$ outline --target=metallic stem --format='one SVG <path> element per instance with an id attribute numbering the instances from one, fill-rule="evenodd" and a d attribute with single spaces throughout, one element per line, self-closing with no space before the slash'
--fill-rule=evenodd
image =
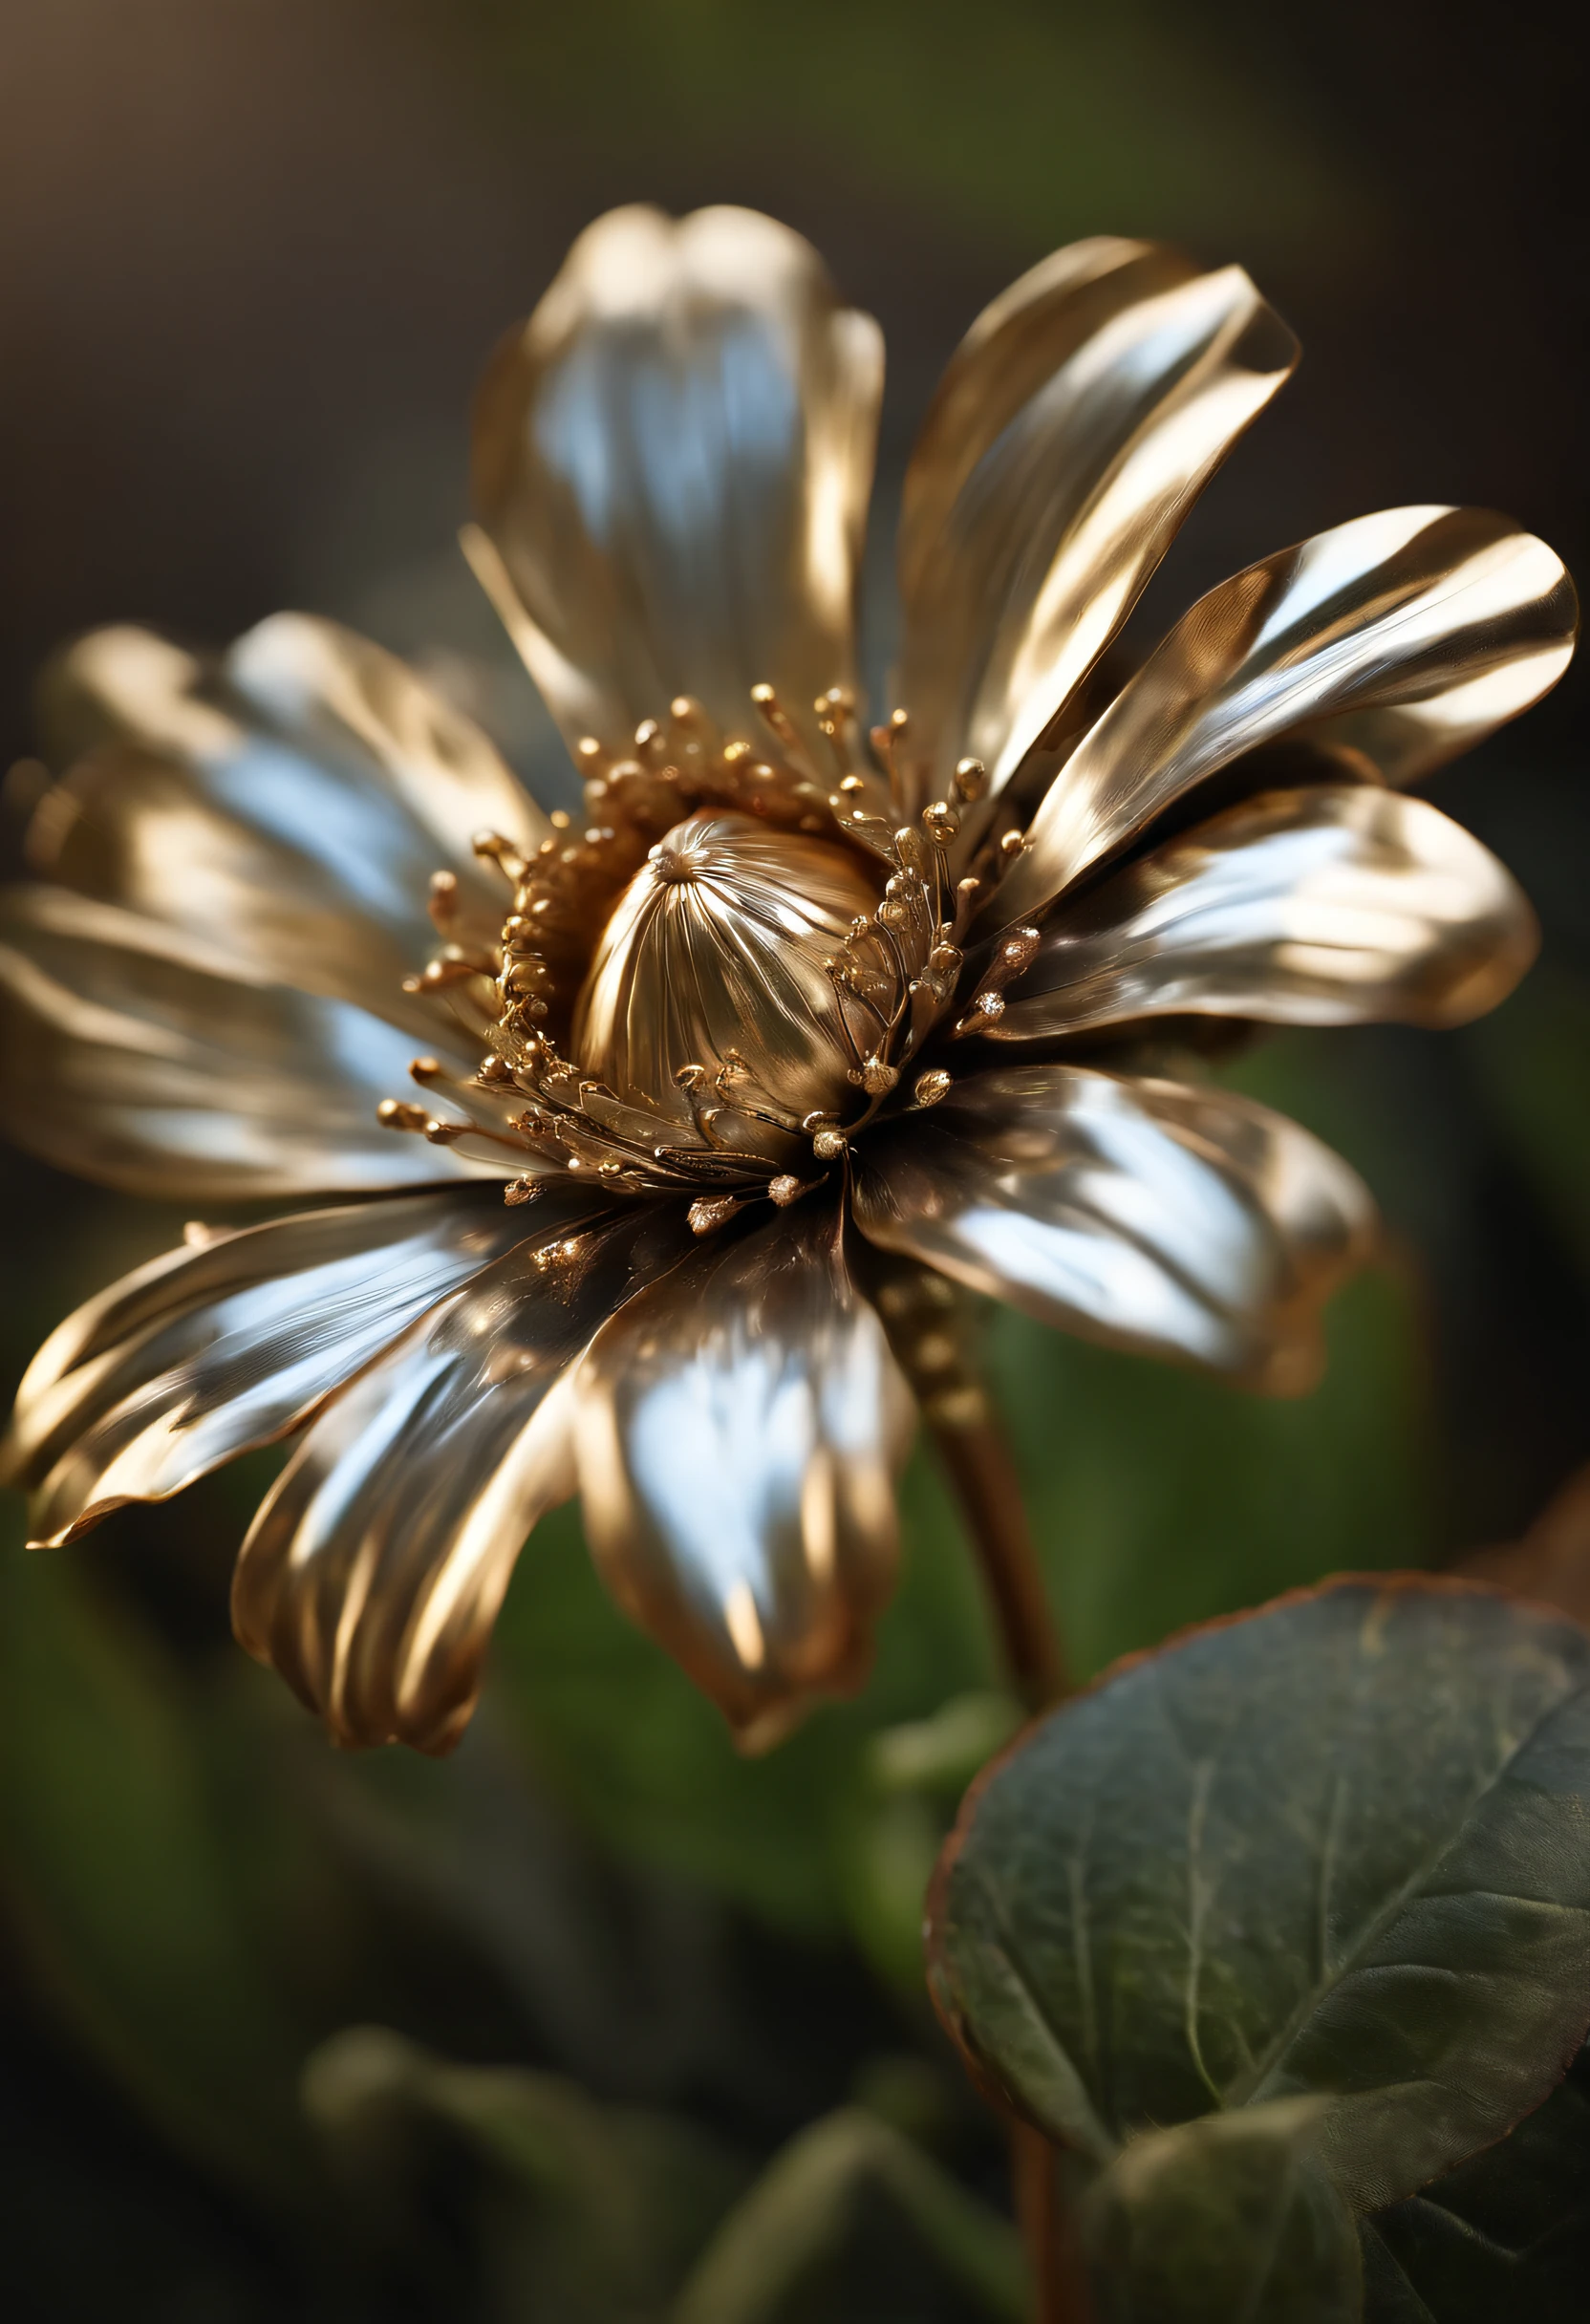
<path id="1" fill-rule="evenodd" d="M 1067 1690 L 1064 1652 L 1007 1441 L 983 1391 L 963 1386 L 953 1395 L 935 1397 L 925 1406 L 926 1417 L 980 1565 L 999 1630 L 1007 1671 L 1031 1711 L 1037 1712 L 1056 1703 Z M 1069 2221 L 1062 2207 L 1054 2148 L 1040 2130 L 1018 2120 L 1011 2127 L 1011 2163 L 1014 2204 L 1036 2288 L 1035 2324 L 1089 2324 L 1092 2309 Z"/>
<path id="2" fill-rule="evenodd" d="M 942 1400 L 928 1409 L 929 1424 L 976 1551 L 995 1615 L 1007 1671 L 1030 1710 L 1037 1712 L 1059 1701 L 1068 1689 L 1062 1645 L 1007 1442 L 997 1419 L 980 1394 L 968 1411 L 959 1399 L 946 1410 Z"/>

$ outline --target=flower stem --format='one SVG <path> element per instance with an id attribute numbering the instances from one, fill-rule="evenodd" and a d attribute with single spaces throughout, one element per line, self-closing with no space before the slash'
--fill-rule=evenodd
<path id="1" fill-rule="evenodd" d="M 1010 1678 L 1034 1713 L 1052 1706 L 1068 1691 L 1064 1652 L 1007 1441 L 980 1386 L 962 1385 L 954 1395 L 935 1397 L 925 1409 L 928 1424 L 979 1562 Z M 1011 2163 L 1014 2207 L 1028 2255 L 1036 2293 L 1035 2324 L 1086 2324 L 1092 2311 L 1067 2219 L 1063 2215 L 1054 2149 L 1041 2130 L 1016 2120 L 1011 2124 Z"/>
<path id="2" fill-rule="evenodd" d="M 951 1399 L 935 1399 L 926 1413 L 935 1445 L 971 1538 L 990 1601 L 1008 1674 L 1031 1711 L 1042 1711 L 1069 1691 L 1064 1651 L 1008 1444 L 979 1388 Z"/>

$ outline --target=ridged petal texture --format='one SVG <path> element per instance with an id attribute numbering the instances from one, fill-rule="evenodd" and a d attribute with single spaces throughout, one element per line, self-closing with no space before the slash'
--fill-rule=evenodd
<path id="1" fill-rule="evenodd" d="M 376 1128 L 375 1105 L 406 1086 L 408 1061 L 420 1049 L 467 1073 L 480 1048 L 439 1010 L 401 989 L 437 945 L 424 900 L 433 870 L 454 872 L 464 927 L 494 938 L 503 906 L 469 845 L 483 826 L 531 848 L 550 828 L 484 739 L 391 656 L 330 623 L 289 613 L 260 624 L 213 669 L 142 631 L 97 632 L 60 658 L 44 687 L 46 747 L 70 771 L 44 796 L 28 835 L 29 859 L 51 885 L 11 893 L 0 906 L 0 1084 L 13 1135 L 51 1161 L 136 1193 L 212 1200 L 454 1180 L 494 1166 Z"/>
<path id="2" fill-rule="evenodd" d="M 213 669 L 147 633 L 118 629 L 93 634 L 68 652 L 46 678 L 42 709 L 48 757 L 73 769 L 41 805 L 28 842 L 32 868 L 61 885 L 206 937 L 258 973 L 368 1007 L 395 1022 L 435 1022 L 402 995 L 401 983 L 435 949 L 425 894 L 432 871 L 452 869 L 484 933 L 498 932 L 502 893 L 472 854 L 471 837 L 485 827 L 533 850 L 550 828 L 483 736 L 395 657 L 333 623 L 287 613 L 244 635 Z"/>
<path id="3" fill-rule="evenodd" d="M 488 579 L 537 683 L 571 742 L 588 733 L 623 754 L 638 721 L 689 694 L 727 731 L 747 730 L 751 686 L 770 681 L 827 764 L 811 704 L 818 694 L 852 675 L 852 598 L 870 481 L 883 363 L 882 338 L 870 317 L 843 308 L 815 251 L 792 231 L 749 210 L 711 207 L 677 222 L 637 205 L 609 213 L 581 235 L 530 321 L 504 344 L 483 381 L 476 407 L 474 469 L 476 506 L 501 566 Z"/>
<path id="4" fill-rule="evenodd" d="M 138 1195 L 224 1201 L 340 1191 L 373 1191 L 483 1174 L 502 1177 L 502 1167 L 384 1131 L 376 1119 L 378 1102 L 406 1087 L 417 1039 L 353 1002 L 298 990 L 245 968 L 205 938 L 61 889 L 34 885 L 0 892 L 0 1071 L 11 1136 L 47 1161 Z"/>
<path id="5" fill-rule="evenodd" d="M 1388 780 L 1407 781 L 1462 750 L 1538 699 L 1559 678 L 1573 651 L 1578 604 L 1561 561 L 1542 543 L 1489 511 L 1419 506 L 1386 511 L 1341 526 L 1247 569 L 1195 603 L 1087 733 L 1051 784 L 1028 830 L 1028 848 L 999 889 L 984 918 L 1002 925 L 1026 917 L 1211 774 L 1296 729 L 1362 751 Z"/>
<path id="6" fill-rule="evenodd" d="M 824 969 L 849 933 L 852 919 L 877 904 L 878 885 L 858 854 L 839 845 L 770 828 L 747 814 L 726 813 L 693 816 L 668 834 L 627 888 L 603 933 L 579 1005 L 574 1039 L 581 1065 L 622 1098 L 689 1130 L 696 1116 L 676 1076 L 695 1065 L 710 1079 L 732 1055 L 743 1058 L 761 1089 L 795 1117 L 838 1106 L 852 1059 L 843 1042 L 831 981 Z M 755 1127 L 724 1115 L 721 1135 L 757 1136 Z"/>
<path id="7" fill-rule="evenodd" d="M 1053 252 L 981 313 L 953 358 L 919 435 L 905 484 L 898 567 L 906 632 L 896 693 L 912 716 L 902 754 L 916 806 L 946 791 L 956 759 L 968 752 L 984 760 L 997 792 L 1067 703 L 1130 609 L 1196 496 L 1234 441 L 1291 373 L 1298 344 L 1236 266 L 1201 276 L 1172 250 L 1103 236 Z"/>
<path id="8" fill-rule="evenodd" d="M 614 1214 L 561 1186 L 546 1190 L 531 1216 L 534 1231 L 431 1312 L 313 1422 L 255 1519 L 239 1559 L 233 1592 L 233 1624 L 244 1646 L 273 1666 L 346 1744 L 403 1741 L 431 1753 L 450 1749 L 471 1715 L 493 1621 L 521 1546 L 541 1515 L 574 1490 L 567 1368 L 615 1306 L 677 1257 L 691 1238 L 677 1207 L 629 1206 Z"/>
<path id="9" fill-rule="evenodd" d="M 164 1499 L 236 1454 L 284 1435 L 441 1299 L 525 1236 L 525 1217 L 505 1208 L 494 1189 L 444 1191 L 295 1215 L 165 1254 L 110 1287 L 63 1323 L 38 1351 L 21 1384 L 5 1452 L 5 1476 L 34 1490 L 30 1532 L 37 1545 L 57 1545 L 128 1500 Z"/>
<path id="10" fill-rule="evenodd" d="M 871 1620 L 892 1585 L 897 1534 L 894 1486 L 910 1435 L 912 1404 L 874 1311 L 853 1287 L 844 1260 L 838 1207 L 815 1198 L 741 1240 L 705 1248 L 621 1310 L 596 1337 L 576 1376 L 579 1479 L 590 1544 L 612 1593 L 724 1711 L 747 1750 L 775 1742 L 814 1694 L 852 1691 L 870 1668 Z"/>
<path id="11" fill-rule="evenodd" d="M 1198 1011 L 1300 1025 L 1392 1020 L 1443 1028 L 1478 1017 L 1505 998 L 1533 960 L 1538 941 L 1535 915 L 1518 887 L 1487 849 L 1429 804 L 1367 784 L 1321 784 L 1306 789 L 1268 793 L 1237 805 L 1133 862 L 1051 916 L 1030 970 L 1008 989 L 1004 1013 L 988 1032 L 999 1041 L 1041 1040 L 1135 1018 Z"/>
<path id="12" fill-rule="evenodd" d="M 970 1075 L 930 1114 L 892 1122 L 862 1144 L 852 1199 L 855 1220 L 869 1238 L 1081 1336 L 1223 1371 L 1271 1392 L 1296 1392 L 1313 1384 L 1321 1363 L 1317 1314 L 1325 1298 L 1365 1251 L 1373 1209 L 1356 1173 L 1308 1133 L 1267 1109 L 1228 1092 L 1066 1065 L 1026 1065 Z"/>

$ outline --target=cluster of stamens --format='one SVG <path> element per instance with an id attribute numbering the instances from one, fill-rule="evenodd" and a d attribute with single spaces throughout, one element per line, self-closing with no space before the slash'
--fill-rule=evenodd
<path id="1" fill-rule="evenodd" d="M 962 874 L 964 810 L 987 790 L 981 762 L 966 758 L 956 769 L 951 794 L 905 825 L 896 820 L 902 786 L 894 754 L 909 722 L 903 710 L 871 731 L 873 764 L 857 752 L 852 697 L 835 686 L 813 705 L 834 766 L 825 779 L 771 686 L 757 686 L 751 699 L 776 747 L 760 754 L 747 740 L 721 737 L 699 704 L 685 697 L 637 729 L 633 755 L 616 760 L 591 738 L 577 745 L 585 781 L 585 828 L 555 811 L 552 833 L 528 856 L 500 835 L 480 833 L 474 847 L 512 889 L 496 940 L 468 925 L 455 874 L 436 874 L 429 903 L 443 947 L 408 989 L 440 998 L 488 1049 L 471 1084 L 453 1082 L 434 1058 L 418 1059 L 410 1070 L 423 1088 L 443 1087 L 464 1118 L 392 1099 L 378 1109 L 383 1123 L 443 1143 L 509 1147 L 528 1165 L 505 1188 L 509 1203 L 532 1200 L 550 1171 L 571 1172 L 622 1194 L 687 1194 L 697 1233 L 715 1231 L 751 1198 L 791 1204 L 843 1159 L 849 1141 L 891 1097 L 961 986 L 970 921 L 989 887 L 1023 845 L 1020 831 L 982 837 Z M 791 1116 L 733 1049 L 713 1071 L 691 1064 L 674 1075 L 690 1115 L 689 1127 L 584 1074 L 564 1051 L 594 943 L 626 886 L 679 822 L 700 808 L 738 810 L 787 830 L 851 842 L 880 867 L 883 893 L 827 963 L 855 1108 Z M 951 1038 L 982 1030 L 1003 1011 L 1002 988 L 1030 961 L 1039 932 L 1021 928 L 997 945 Z M 808 1176 L 769 1156 L 763 1131 L 805 1142 L 818 1171 Z M 935 1105 L 952 1085 L 941 1065 L 916 1074 L 909 1102 Z"/>

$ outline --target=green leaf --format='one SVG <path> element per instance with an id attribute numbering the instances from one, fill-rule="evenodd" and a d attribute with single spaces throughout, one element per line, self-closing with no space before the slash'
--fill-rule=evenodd
<path id="1" fill-rule="evenodd" d="M 1465 1045 L 1523 1170 L 1573 1255 L 1590 1271 L 1590 984 L 1564 968 L 1541 966 L 1501 1008 L 1464 1032 Z"/>
<path id="2" fill-rule="evenodd" d="M 979 1585 L 943 1491 L 920 1455 L 907 1474 L 902 1508 L 905 1553 L 900 1587 L 880 1626 L 877 1667 L 862 1699 L 823 1709 L 780 1750 L 754 1760 L 737 1754 L 723 1721 L 665 1653 L 616 1610 L 594 1573 L 571 1507 L 544 1521 L 523 1556 L 498 1625 L 493 1703 L 525 1736 L 538 1769 L 588 1823 L 612 1844 L 678 1871 L 798 1933 L 825 1937 L 844 1929 L 851 1912 L 855 1820 L 873 1797 L 867 1761 L 873 1733 L 931 1715 L 947 1698 L 988 1687 L 993 1655 Z"/>
<path id="3" fill-rule="evenodd" d="M 1362 2277 L 1357 2229 L 1342 2199 L 1309 2152 L 1329 2103 L 1318 2098 L 1294 2098 L 1214 2116 L 1134 2139 L 1090 2190 L 1083 2207 L 1083 2233 L 1095 2274 L 1095 2299 L 1101 2324 L 1205 2324 L 1205 2320 L 1241 2318 L 1243 2324 L 1356 2324 L 1362 2313 Z"/>
<path id="4" fill-rule="evenodd" d="M 465 2067 L 439 2058 L 395 2032 L 371 2026 L 346 2029 L 311 2056 L 304 2073 L 304 2103 L 343 2179 L 390 2231 L 400 2232 L 415 2187 L 414 2130 L 440 2127 L 470 2149 L 486 2176 L 479 2210 L 482 2239 L 491 2249 L 496 2275 L 513 2288 L 505 2313 L 555 2316 L 564 2324 L 595 2324 L 659 2313 L 691 2261 L 743 2184 L 745 2174 L 731 2155 L 691 2123 L 655 2111 L 601 2105 L 564 2077 L 507 2067 Z"/>
<path id="5" fill-rule="evenodd" d="M 972 2196 L 899 2132 L 859 2108 L 845 2108 L 811 2125 L 790 2141 L 725 2221 L 679 2294 L 671 2324 L 774 2324 L 789 2296 L 844 2245 L 862 2207 L 882 2194 L 901 2212 L 949 2276 L 970 2294 L 979 2314 L 1023 2324 L 1029 2312 L 1027 2277 L 1019 2238 L 1009 2225 Z"/>
<path id="6" fill-rule="evenodd" d="M 1429 1561 L 1434 1532 L 1434 1473 L 1426 1357 L 1412 1285 L 1373 1270 L 1346 1287 L 1325 1319 L 1329 1359 L 1321 1386 L 1306 1398 L 1278 1400 L 1239 1393 L 1221 1381 L 1068 1339 L 1007 1308 L 997 1313 L 989 1336 L 990 1366 L 1018 1453 L 1029 1513 L 1058 1605 L 1073 1671 L 1084 1677 L 1189 1624 L 1253 1605 L 1346 1566 L 1415 1567 Z"/>
<path id="7" fill-rule="evenodd" d="M 930 1931 L 935 1999 L 980 2070 L 1008 2102 L 1103 2167 L 1133 2132 L 1234 2108 L 1313 2094 L 1335 2099 L 1320 2129 L 1317 2157 L 1355 2211 L 1391 2202 L 1499 2136 L 1559 2079 L 1590 2019 L 1590 1641 L 1576 1625 L 1468 1585 L 1407 1577 L 1350 1580 L 1196 1632 L 1131 1664 L 1037 1726 L 973 1793 L 942 1865 Z"/>
<path id="8" fill-rule="evenodd" d="M 40 1982 L 79 2036 L 159 2125 L 207 2168 L 284 2196 L 301 2192 L 305 2161 L 293 2090 L 299 2041 L 261 1953 L 235 1827 L 187 1714 L 183 1679 L 154 1646 L 97 1599 L 82 1562 L 60 1552 L 26 1557 L 8 1540 L 0 1548 L 0 1846 L 19 1926 Z"/>
<path id="9" fill-rule="evenodd" d="M 1528 2317 L 1531 2324 L 1582 2324 L 1590 2277 L 1590 2055 L 1582 2055 L 1560 2086 L 1505 2140 L 1364 2224 L 1368 2324 L 1496 2324 L 1501 2317 Z"/>

